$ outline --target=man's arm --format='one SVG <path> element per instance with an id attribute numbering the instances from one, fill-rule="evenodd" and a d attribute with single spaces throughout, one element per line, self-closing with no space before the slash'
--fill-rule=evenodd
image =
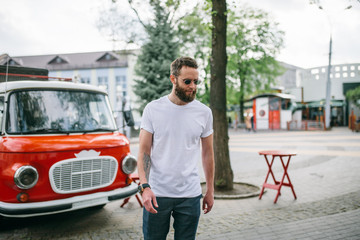
<path id="1" fill-rule="evenodd" d="M 151 164 L 151 160 L 150 155 L 152 143 L 152 137 L 153 135 L 149 132 L 143 129 L 140 130 L 139 143 L 139 148 L 137 165 L 140 184 L 148 183 L 150 171 Z M 153 206 L 158 207 L 156 200 L 156 197 L 150 188 L 145 188 L 142 197 L 144 205 L 147 211 L 151 213 L 157 213 Z"/>
<path id="2" fill-rule="evenodd" d="M 203 204 L 202 208 L 203 208 L 205 214 L 211 211 L 212 208 L 214 203 L 214 175 L 215 165 L 214 161 L 213 140 L 213 133 L 209 136 L 201 139 L 202 145 L 202 161 L 206 182 L 206 187 L 207 189 L 203 200 Z"/>

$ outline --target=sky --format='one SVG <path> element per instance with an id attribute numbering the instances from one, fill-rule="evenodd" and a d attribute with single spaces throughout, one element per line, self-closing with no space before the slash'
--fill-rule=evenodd
<path id="1" fill-rule="evenodd" d="M 97 28 L 100 10 L 109 4 L 109 0 L 0 0 L 0 54 L 6 53 L 12 56 L 21 56 L 55 54 L 100 51 L 109 51 L 114 49 L 114 44 L 103 34 Z M 333 44 L 332 49 L 332 64 L 360 63 L 360 0 L 322 0 L 322 11 L 315 5 L 310 5 L 308 0 L 237 0 L 268 12 L 273 20 L 279 23 L 279 28 L 285 32 L 284 47 L 276 58 L 280 61 L 300 67 L 307 68 L 326 66 L 328 61 L 330 33 L 332 33 Z M 126 8 L 126 1 L 122 1 L 123 7 Z M 352 8 L 345 10 L 351 4 Z"/>

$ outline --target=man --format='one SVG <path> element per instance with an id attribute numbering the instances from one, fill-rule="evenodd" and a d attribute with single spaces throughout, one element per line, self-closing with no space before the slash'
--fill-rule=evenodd
<path id="1" fill-rule="evenodd" d="M 201 157 L 206 180 L 206 191 L 203 201 L 202 208 L 205 214 L 211 211 L 214 203 L 214 166 L 212 114 L 209 108 L 195 99 L 197 87 L 199 83 L 197 65 L 194 59 L 187 57 L 180 57 L 171 64 L 171 72 L 170 79 L 173 85 L 172 91 L 168 96 L 164 96 L 150 103 L 145 107 L 142 118 L 139 141 L 138 172 L 141 184 L 139 188 L 142 195 L 144 205 L 143 220 L 143 231 L 145 240 L 155 239 L 159 240 L 166 239 L 169 229 L 171 214 L 174 220 L 175 239 L 195 239 L 196 232 L 200 215 L 200 205 L 201 193 L 200 178 L 198 174 L 198 161 L 200 157 L 200 143 L 201 145 Z"/>

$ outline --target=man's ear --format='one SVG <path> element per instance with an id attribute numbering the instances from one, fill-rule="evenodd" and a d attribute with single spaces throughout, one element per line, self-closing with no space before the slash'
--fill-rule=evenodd
<path id="1" fill-rule="evenodd" d="M 173 84 L 176 84 L 176 79 L 175 75 L 170 75 L 170 79 Z"/>

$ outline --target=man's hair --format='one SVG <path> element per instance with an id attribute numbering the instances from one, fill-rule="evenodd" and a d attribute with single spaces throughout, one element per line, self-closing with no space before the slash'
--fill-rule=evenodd
<path id="1" fill-rule="evenodd" d="M 180 71 L 183 66 L 185 66 L 197 69 L 198 67 L 197 61 L 190 57 L 179 57 L 171 63 L 171 75 L 173 75 L 176 77 L 178 77 L 180 75 Z"/>

